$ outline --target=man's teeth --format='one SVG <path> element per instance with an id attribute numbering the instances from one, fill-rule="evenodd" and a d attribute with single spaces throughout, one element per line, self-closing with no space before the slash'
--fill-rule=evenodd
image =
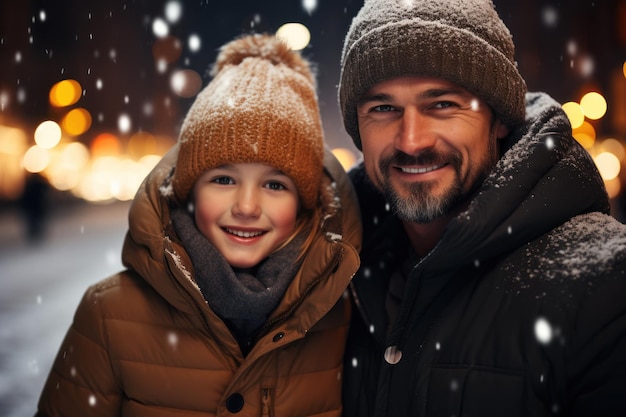
<path id="1" fill-rule="evenodd" d="M 430 172 L 440 168 L 444 166 L 443 163 L 442 165 L 426 167 L 422 168 L 418 168 L 400 167 L 400 170 L 405 173 L 414 174 L 420 174 Z"/>
<path id="2" fill-rule="evenodd" d="M 258 236 L 264 233 L 261 231 L 250 232 L 244 231 L 235 230 L 227 228 L 227 232 L 236 236 L 241 237 L 248 238 Z"/>

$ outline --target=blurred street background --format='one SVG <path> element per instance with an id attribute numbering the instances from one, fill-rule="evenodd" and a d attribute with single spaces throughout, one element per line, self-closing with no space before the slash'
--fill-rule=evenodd
<path id="1" fill-rule="evenodd" d="M 24 417 L 34 414 L 37 398 L 80 297 L 88 285 L 120 269 L 120 255 L 128 207 L 139 184 L 162 155 L 174 144 L 183 118 L 199 90 L 210 81 L 209 71 L 220 46 L 245 32 L 277 32 L 317 65 L 320 104 L 326 140 L 347 169 L 361 156 L 343 129 L 337 103 L 340 58 L 344 34 L 364 0 L 235 0 L 222 3 L 214 0 L 112 0 L 97 2 L 78 0 L 0 0 L 0 417 Z M 528 0 L 524 1 L 494 0 L 496 8 L 513 34 L 519 68 L 531 91 L 546 91 L 562 104 L 574 128 L 574 136 L 592 155 L 607 185 L 615 218 L 625 221 L 626 67 L 626 0 Z"/>
<path id="2" fill-rule="evenodd" d="M 33 416 L 36 403 L 49 369 L 73 316 L 74 310 L 88 285 L 121 269 L 120 251 L 127 223 L 126 218 L 129 202 L 117 202 L 108 204 L 90 205 L 83 203 L 69 204 L 51 211 L 45 239 L 36 243 L 29 242 L 24 232 L 26 226 L 23 219 L 15 213 L 6 211 L 0 213 L 0 227 L 2 231 L 0 248 L 0 416 L 5 417 Z"/>

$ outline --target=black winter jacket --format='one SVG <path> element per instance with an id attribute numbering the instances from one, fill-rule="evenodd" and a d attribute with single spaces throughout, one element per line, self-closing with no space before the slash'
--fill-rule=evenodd
<path id="1" fill-rule="evenodd" d="M 361 269 L 351 284 L 353 298 L 361 314 L 354 314 L 345 362 L 344 415 L 351 417 L 382 416 L 394 417 L 411 416 L 626 416 L 626 227 L 608 215 L 609 203 L 602 181 L 588 153 L 572 139 L 570 125 L 560 106 L 543 93 L 527 94 L 527 123 L 506 137 L 502 157 L 473 198 L 468 209 L 449 224 L 437 246 L 410 270 L 398 316 L 388 337 L 385 301 L 389 276 L 407 257 L 409 243 L 401 224 L 368 181 L 361 164 L 350 173 L 359 195 L 364 225 L 364 238 Z"/>

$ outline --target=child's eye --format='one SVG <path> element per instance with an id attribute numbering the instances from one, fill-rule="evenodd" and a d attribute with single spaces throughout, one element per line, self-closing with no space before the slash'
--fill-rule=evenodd
<path id="1" fill-rule="evenodd" d="M 266 188 L 277 191 L 282 190 L 286 190 L 287 188 L 285 185 L 279 182 L 275 181 L 271 181 L 266 184 Z"/>
<path id="2" fill-rule="evenodd" d="M 234 180 L 231 178 L 227 176 L 221 176 L 213 179 L 211 182 L 222 185 L 230 185 L 234 184 Z"/>

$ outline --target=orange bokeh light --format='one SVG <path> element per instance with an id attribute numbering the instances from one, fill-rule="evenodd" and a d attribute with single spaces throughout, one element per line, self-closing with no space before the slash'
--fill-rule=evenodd
<path id="1" fill-rule="evenodd" d="M 91 144 L 91 152 L 94 158 L 104 156 L 114 156 L 119 154 L 121 146 L 118 138 L 112 134 L 108 133 L 101 133 L 94 138 Z"/>

